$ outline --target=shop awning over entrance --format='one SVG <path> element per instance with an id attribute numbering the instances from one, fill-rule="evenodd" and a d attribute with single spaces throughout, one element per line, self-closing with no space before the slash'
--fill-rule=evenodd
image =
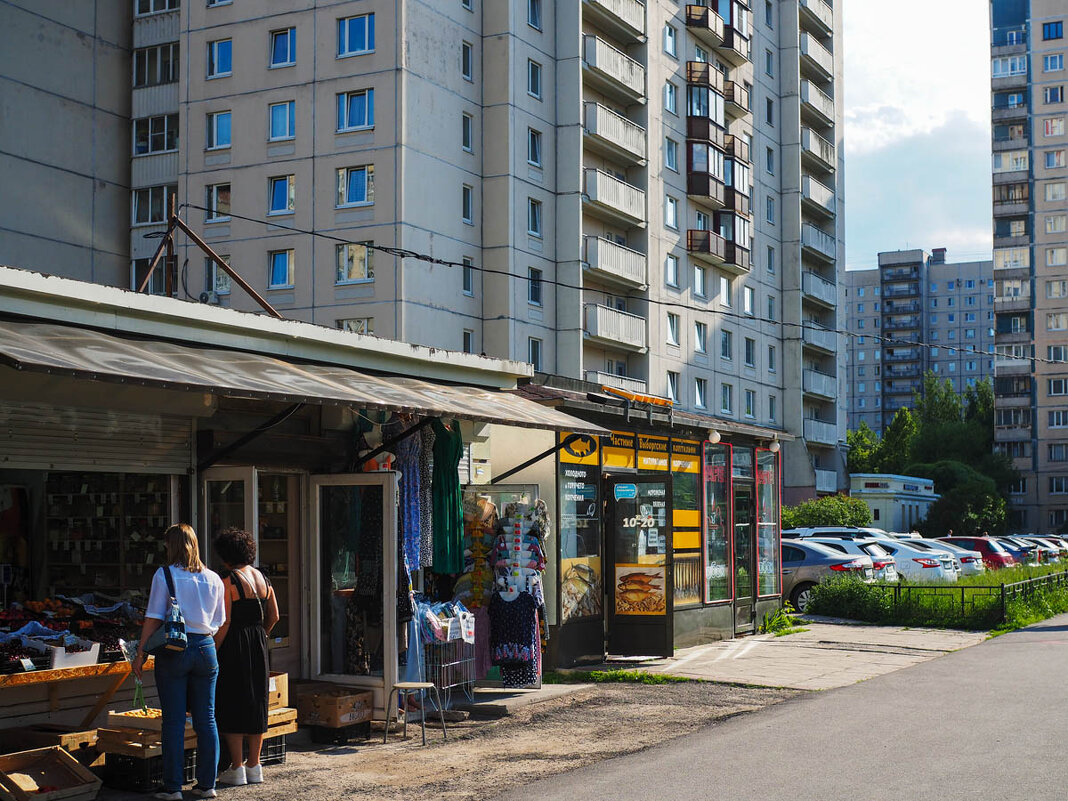
<path id="1" fill-rule="evenodd" d="M 414 377 L 369 375 L 346 367 L 294 363 L 267 356 L 224 349 L 199 348 L 165 341 L 124 339 L 87 328 L 40 323 L 0 321 L 0 362 L 18 369 L 96 380 L 219 394 L 235 397 L 395 410 L 436 417 L 452 417 L 504 425 L 595 434 L 608 433 L 605 429 L 541 405 L 511 392 L 498 392 L 475 387 L 435 384 Z"/>

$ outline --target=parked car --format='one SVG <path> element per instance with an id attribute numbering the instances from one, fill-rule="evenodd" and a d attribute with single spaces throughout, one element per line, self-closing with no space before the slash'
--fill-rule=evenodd
<path id="1" fill-rule="evenodd" d="M 880 541 L 873 538 L 865 539 L 844 539 L 828 537 L 815 537 L 802 540 L 802 542 L 817 542 L 845 554 L 862 555 L 871 556 L 875 580 L 879 582 L 898 582 L 899 576 L 895 558 L 882 545 Z"/>
<path id="2" fill-rule="evenodd" d="M 1068 539 L 1057 535 L 1044 535 L 1043 539 L 1052 543 L 1060 549 L 1062 561 L 1068 558 Z"/>
<path id="3" fill-rule="evenodd" d="M 954 557 L 957 564 L 959 574 L 963 576 L 978 575 L 986 572 L 986 567 L 983 561 L 981 552 L 969 549 L 943 541 L 927 539 L 909 540 L 908 544 L 924 549 L 947 551 Z"/>
<path id="4" fill-rule="evenodd" d="M 1015 539 L 1020 539 L 1037 544 L 1041 552 L 1041 561 L 1044 563 L 1054 563 L 1063 561 L 1068 557 L 1068 553 L 1062 550 L 1061 545 L 1051 538 L 1032 535 L 1021 535 Z"/>
<path id="5" fill-rule="evenodd" d="M 988 569 L 994 570 L 1012 566 L 1016 564 L 1016 560 L 1003 544 L 993 537 L 983 537 L 951 536 L 947 537 L 937 538 L 937 542 L 944 542 L 978 552 L 982 555 L 982 560 Z"/>
<path id="6" fill-rule="evenodd" d="M 820 527 L 805 527 L 789 529 L 782 532 L 782 537 L 790 539 L 801 539 L 813 537 L 833 537 L 839 539 L 877 539 L 895 541 L 887 532 L 881 529 L 869 527 L 822 526 Z"/>
<path id="7" fill-rule="evenodd" d="M 827 527 L 797 528 L 782 532 L 785 538 L 804 539 L 815 537 L 844 540 L 875 539 L 895 558 L 897 571 L 900 576 L 913 581 L 953 583 L 957 581 L 958 575 L 953 556 L 948 552 L 936 553 L 910 547 L 910 541 L 900 540 L 892 536 L 884 530 L 872 527 Z"/>
<path id="8" fill-rule="evenodd" d="M 1036 544 L 1027 542 L 1022 540 L 1017 540 L 1008 536 L 1000 536 L 995 538 L 1008 550 L 1018 564 L 1038 564 L 1040 557 L 1040 551 Z"/>
<path id="9" fill-rule="evenodd" d="M 921 535 L 915 531 L 908 532 L 889 532 L 892 537 L 904 540 L 909 540 L 922 539 Z"/>
<path id="10" fill-rule="evenodd" d="M 844 554 L 819 543 L 800 541 L 782 542 L 782 570 L 783 582 L 782 593 L 798 611 L 804 612 L 811 598 L 812 588 L 827 577 L 838 575 L 854 575 L 869 583 L 875 580 L 871 557 L 864 555 Z"/>

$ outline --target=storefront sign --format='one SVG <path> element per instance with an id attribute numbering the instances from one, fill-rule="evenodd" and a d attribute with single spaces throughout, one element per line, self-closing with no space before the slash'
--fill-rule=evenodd
<path id="1" fill-rule="evenodd" d="M 667 437 L 663 437 L 639 434 L 638 441 L 637 465 L 639 470 L 654 471 L 667 471 L 669 467 L 669 441 Z"/>
<path id="2" fill-rule="evenodd" d="M 561 622 L 599 615 L 603 613 L 603 591 L 601 557 L 601 496 L 600 443 L 597 438 L 583 436 L 559 450 L 558 473 L 560 552 Z M 560 435 L 562 441 L 568 437 L 566 432 Z"/>
<path id="3" fill-rule="evenodd" d="M 636 437 L 634 433 L 624 432 L 612 432 L 609 436 L 601 438 L 602 464 L 605 470 L 618 469 L 634 469 L 636 465 Z"/>
<path id="4" fill-rule="evenodd" d="M 558 435 L 560 442 L 564 442 L 574 436 L 575 438 L 569 443 L 560 448 L 559 455 L 560 462 L 572 464 L 600 465 L 600 444 L 598 438 L 590 435 L 574 435 L 570 432 L 562 432 Z"/>
<path id="5" fill-rule="evenodd" d="M 666 567 L 641 564 L 616 564 L 615 569 L 615 614 L 620 615 L 664 615 L 667 609 L 665 588 L 666 584 Z"/>
<path id="6" fill-rule="evenodd" d="M 629 499 L 633 499 L 637 497 L 637 487 L 633 484 L 620 484 L 615 486 L 614 491 L 614 496 L 616 500 Z"/>

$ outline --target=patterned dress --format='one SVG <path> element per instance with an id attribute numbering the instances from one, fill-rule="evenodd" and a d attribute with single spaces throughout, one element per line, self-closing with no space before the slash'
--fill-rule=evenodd
<path id="1" fill-rule="evenodd" d="M 435 434 L 430 426 L 426 426 L 420 431 L 421 445 L 419 466 L 420 480 L 420 566 L 426 568 L 433 565 L 433 497 L 432 490 L 433 468 L 433 456 L 435 440 Z"/>
<path id="2" fill-rule="evenodd" d="M 421 566 L 422 515 L 421 510 L 422 478 L 421 464 L 423 445 L 422 439 L 418 432 L 401 440 L 393 449 L 397 459 L 396 465 L 401 474 L 399 485 L 400 499 L 399 511 L 400 515 L 400 536 L 410 570 L 418 570 Z M 383 428 L 383 439 L 388 440 L 400 435 L 409 427 L 399 417 L 395 417 Z"/>

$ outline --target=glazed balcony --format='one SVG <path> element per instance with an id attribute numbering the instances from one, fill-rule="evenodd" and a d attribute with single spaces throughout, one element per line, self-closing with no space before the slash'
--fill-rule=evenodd
<path id="1" fill-rule="evenodd" d="M 834 191 L 808 174 L 802 176 L 801 197 L 809 209 L 828 216 L 834 216 L 836 205 Z"/>
<path id="2" fill-rule="evenodd" d="M 802 155 L 815 164 L 825 170 L 832 171 L 836 169 L 836 153 L 834 144 L 807 127 L 801 127 L 801 139 Z"/>
<path id="3" fill-rule="evenodd" d="M 751 164 L 751 156 L 749 144 L 742 138 L 732 135 L 727 135 L 724 139 L 724 147 L 728 156 L 733 158 L 736 161 Z"/>
<path id="4" fill-rule="evenodd" d="M 604 92 L 625 103 L 645 103 L 645 69 L 641 64 L 599 37 L 587 35 L 584 38 L 584 75 L 590 82 Z"/>
<path id="5" fill-rule="evenodd" d="M 646 155 L 646 129 L 601 104 L 587 101 L 584 105 L 584 129 L 587 139 L 587 144 L 592 148 L 633 164 L 645 164 Z"/>
<path id="6" fill-rule="evenodd" d="M 837 473 L 833 471 L 819 469 L 815 469 L 816 485 L 816 491 L 823 493 L 833 493 L 837 492 Z"/>
<path id="7" fill-rule="evenodd" d="M 585 371 L 585 381 L 603 386 L 610 387 L 638 394 L 647 394 L 647 384 L 644 380 L 598 371 Z"/>
<path id="8" fill-rule="evenodd" d="M 722 18 L 712 9 L 705 6 L 691 4 L 686 6 L 686 25 L 688 30 L 701 42 L 711 48 L 717 48 L 722 45 L 725 34 L 725 27 Z"/>
<path id="9" fill-rule="evenodd" d="M 834 100 L 809 80 L 803 79 L 801 83 L 801 94 L 802 112 L 806 112 L 824 126 L 833 126 L 835 118 Z"/>
<path id="10" fill-rule="evenodd" d="M 884 368 L 884 376 L 887 378 L 916 378 L 922 376 L 922 367 L 918 364 L 904 364 L 902 365 L 889 365 Z"/>
<path id="11" fill-rule="evenodd" d="M 746 217 L 751 216 L 751 201 L 749 196 L 733 188 L 728 187 L 725 191 L 724 199 L 726 208 Z"/>
<path id="12" fill-rule="evenodd" d="M 907 301 L 898 300 L 898 301 L 891 300 L 884 303 L 884 312 L 888 314 L 894 314 L 917 313 L 922 311 L 921 303 L 917 300 Z"/>
<path id="13" fill-rule="evenodd" d="M 911 330 L 915 330 L 921 327 L 920 315 L 911 315 L 885 319 L 883 325 L 883 329 L 892 331 Z"/>
<path id="14" fill-rule="evenodd" d="M 726 241 L 717 233 L 712 231 L 689 229 L 687 233 L 687 250 L 693 257 L 715 265 L 722 265 L 726 258 Z"/>
<path id="15" fill-rule="evenodd" d="M 802 69 L 807 68 L 810 74 L 823 81 L 830 81 L 834 76 L 834 61 L 833 56 L 814 36 L 803 30 L 800 34 L 800 48 Z"/>
<path id="16" fill-rule="evenodd" d="M 834 261 L 836 257 L 836 241 L 834 236 L 829 234 L 809 223 L 802 223 L 802 246 L 805 251 L 827 261 Z"/>
<path id="17" fill-rule="evenodd" d="M 832 400 L 837 397 L 837 380 L 835 376 L 811 369 L 804 369 L 802 374 L 803 382 L 803 391 L 808 394 Z"/>
<path id="18" fill-rule="evenodd" d="M 898 363 L 916 361 L 922 358 L 920 352 L 916 350 L 900 351 L 902 350 L 896 350 L 883 356 L 884 363 Z"/>
<path id="19" fill-rule="evenodd" d="M 915 283 L 911 284 L 906 284 L 884 287 L 883 292 L 884 298 L 897 298 L 918 297 L 920 293 L 919 285 Z"/>
<path id="20" fill-rule="evenodd" d="M 589 271 L 601 280 L 631 288 L 643 289 L 647 288 L 647 255 L 601 237 L 588 236 L 584 238 L 585 248 L 585 263 Z"/>
<path id="21" fill-rule="evenodd" d="M 816 419 L 809 418 L 804 420 L 803 430 L 805 439 L 811 443 L 833 446 L 838 444 L 837 424 Z"/>
<path id="22" fill-rule="evenodd" d="M 647 322 L 644 317 L 620 311 L 610 307 L 598 304 L 585 304 L 584 308 L 586 337 L 622 349 L 645 352 L 647 348 Z"/>
<path id="23" fill-rule="evenodd" d="M 724 208 L 725 204 L 725 187 L 722 181 L 709 173 L 697 172 L 688 172 L 687 177 L 687 194 L 690 199 L 716 210 Z"/>
<path id="24" fill-rule="evenodd" d="M 597 215 L 632 226 L 645 226 L 645 192 L 638 188 L 606 172 L 587 167 L 584 171 L 584 194 L 585 208 Z"/>
<path id="25" fill-rule="evenodd" d="M 724 147 L 725 131 L 708 117 L 700 116 L 687 116 L 687 138 L 693 140 L 707 141 L 720 147 Z"/>
<path id="26" fill-rule="evenodd" d="M 819 327 L 812 323 L 806 323 L 802 330 L 802 342 L 807 346 L 829 353 L 836 353 L 838 349 L 838 334 L 832 331 Z"/>
<path id="27" fill-rule="evenodd" d="M 644 4 L 638 0 L 583 0 L 583 15 L 600 23 L 604 27 L 616 33 L 620 39 L 636 42 L 644 39 L 646 28 L 646 9 Z"/>
<path id="28" fill-rule="evenodd" d="M 751 270 L 751 255 L 749 249 L 730 241 L 725 241 L 725 258 L 724 262 L 720 267 L 723 271 L 732 273 L 736 275 L 741 275 L 748 274 Z"/>
<path id="29" fill-rule="evenodd" d="M 799 5 L 803 24 L 814 29 L 822 36 L 830 36 L 833 32 L 833 8 L 824 0 L 800 0 Z"/>
<path id="30" fill-rule="evenodd" d="M 727 116 L 735 119 L 739 119 L 744 117 L 750 113 L 750 94 L 744 87 L 733 81 L 724 81 L 724 89 L 725 109 Z"/>
<path id="31" fill-rule="evenodd" d="M 1020 311 L 1029 311 L 1031 307 L 1031 302 L 1030 291 L 1014 295 L 1000 296 L 995 296 L 994 301 L 995 309 L 997 313 Z"/>
<path id="32" fill-rule="evenodd" d="M 729 25 L 725 25 L 723 42 L 715 48 L 717 53 L 723 60 L 728 62 L 735 67 L 741 66 L 750 61 L 751 44 L 748 38 Z"/>
<path id="33" fill-rule="evenodd" d="M 880 275 L 883 283 L 890 282 L 912 280 L 919 280 L 919 269 L 916 267 L 896 267 L 898 268 L 883 269 Z"/>
<path id="34" fill-rule="evenodd" d="M 707 62 L 689 61 L 686 66 L 686 83 L 710 87 L 722 95 L 723 92 L 724 80 L 722 72 Z"/>
<path id="35" fill-rule="evenodd" d="M 837 286 L 831 282 L 810 271 L 804 271 L 802 275 L 802 280 L 801 284 L 802 292 L 805 297 L 831 307 L 837 306 L 838 296 Z"/>

